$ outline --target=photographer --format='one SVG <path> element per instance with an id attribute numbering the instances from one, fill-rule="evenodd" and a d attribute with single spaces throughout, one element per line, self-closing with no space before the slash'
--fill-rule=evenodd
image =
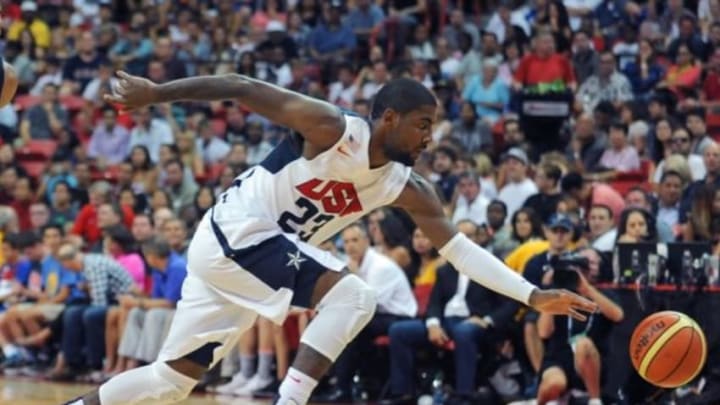
<path id="1" fill-rule="evenodd" d="M 529 282 L 540 284 L 552 258 L 563 254 L 570 251 L 572 244 L 574 225 L 568 216 L 556 214 L 551 216 L 544 229 L 545 236 L 549 243 L 548 250 L 533 256 L 527 263 L 523 271 L 524 276 Z M 536 322 L 538 318 L 537 312 L 529 311 L 525 317 L 524 324 L 524 338 L 527 355 L 534 372 L 539 372 L 543 356 L 543 345 L 538 333 Z"/>
<path id="2" fill-rule="evenodd" d="M 569 289 L 596 302 L 599 308 L 598 313 L 591 314 L 585 322 L 579 322 L 568 317 L 540 314 L 537 324 L 539 335 L 545 342 L 545 355 L 543 359 L 540 373 L 541 379 L 537 397 L 538 404 L 543 404 L 559 398 L 569 389 L 585 387 L 590 399 L 588 405 L 602 405 L 600 398 L 601 384 L 601 357 L 606 348 L 613 325 L 622 321 L 624 314 L 622 308 L 606 295 L 593 286 L 600 278 L 602 264 L 601 256 L 591 249 L 586 249 L 578 254 L 560 257 L 552 262 L 551 267 L 542 277 L 542 285 Z"/>

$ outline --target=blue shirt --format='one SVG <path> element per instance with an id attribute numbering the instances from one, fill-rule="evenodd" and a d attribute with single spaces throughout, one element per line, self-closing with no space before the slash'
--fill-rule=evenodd
<path id="1" fill-rule="evenodd" d="M 311 47 L 321 54 L 331 53 L 336 51 L 346 49 L 350 50 L 355 48 L 356 44 L 356 37 L 353 31 L 348 26 L 343 24 L 335 30 L 331 30 L 324 24 L 319 24 L 311 33 L 309 43 Z"/>
<path id="2" fill-rule="evenodd" d="M 488 108 L 478 103 L 501 103 L 504 109 L 509 103 L 510 96 L 509 87 L 497 77 L 488 87 L 483 87 L 481 75 L 474 75 L 468 83 L 462 95 L 464 100 L 471 102 L 475 104 L 476 112 L 480 118 L 488 118 L 493 122 L 497 121 L 502 114 L 503 110 Z"/>
<path id="3" fill-rule="evenodd" d="M 150 298 L 165 299 L 173 303 L 180 301 L 182 285 L 187 273 L 186 269 L 187 265 L 186 261 L 179 255 L 173 252 L 170 256 L 168 260 L 166 269 L 162 272 L 154 268 L 152 272 L 153 286 Z"/>
<path id="4" fill-rule="evenodd" d="M 79 281 L 78 274 L 62 268 L 60 262 L 52 256 L 46 256 L 41 263 L 41 271 L 43 290 L 46 294 L 53 296 L 57 294 L 62 287 L 66 286 L 70 287 L 70 294 L 66 300 L 67 303 L 75 299 L 87 299 L 86 293 L 76 287 Z"/>

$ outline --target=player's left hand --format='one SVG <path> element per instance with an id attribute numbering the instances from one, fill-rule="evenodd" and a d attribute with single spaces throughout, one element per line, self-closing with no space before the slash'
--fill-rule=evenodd
<path id="1" fill-rule="evenodd" d="M 570 316 L 580 321 L 585 321 L 587 317 L 582 313 L 594 313 L 598 309 L 597 304 L 568 290 L 552 289 L 547 290 L 535 289 L 531 295 L 529 301 L 529 305 L 534 309 L 540 312 L 556 315 L 565 315 Z"/>
<path id="2" fill-rule="evenodd" d="M 156 84 L 148 79 L 131 75 L 123 71 L 118 71 L 117 74 L 119 81 L 113 90 L 112 94 L 105 94 L 103 99 L 107 102 L 121 104 L 124 109 L 129 110 L 137 109 L 154 103 L 154 97 Z"/>

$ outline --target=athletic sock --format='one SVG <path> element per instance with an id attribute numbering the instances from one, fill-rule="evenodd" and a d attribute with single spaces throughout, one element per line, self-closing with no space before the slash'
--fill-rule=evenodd
<path id="1" fill-rule="evenodd" d="M 260 353 L 258 357 L 258 363 L 257 374 L 261 379 L 267 380 L 272 379 L 272 367 L 274 359 L 274 353 Z"/>
<path id="2" fill-rule="evenodd" d="M 244 355 L 240 354 L 240 371 L 242 376 L 249 379 L 255 374 L 255 370 L 257 358 L 257 356 L 249 355 Z"/>
<path id="3" fill-rule="evenodd" d="M 286 376 L 279 389 L 279 398 L 276 404 L 279 405 L 305 405 L 308 401 L 312 392 L 318 383 L 316 380 L 308 376 L 295 368 L 291 367 L 288 371 Z"/>

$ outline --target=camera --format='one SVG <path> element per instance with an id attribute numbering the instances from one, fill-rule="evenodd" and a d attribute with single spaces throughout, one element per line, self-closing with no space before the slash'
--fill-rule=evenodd
<path id="1" fill-rule="evenodd" d="M 579 276 L 578 271 L 583 272 L 587 272 L 589 269 L 589 261 L 586 257 L 576 254 L 566 254 L 559 256 L 552 256 L 549 265 L 554 272 L 552 281 L 554 286 L 558 288 L 567 289 L 572 291 L 577 290 L 579 282 Z"/>

